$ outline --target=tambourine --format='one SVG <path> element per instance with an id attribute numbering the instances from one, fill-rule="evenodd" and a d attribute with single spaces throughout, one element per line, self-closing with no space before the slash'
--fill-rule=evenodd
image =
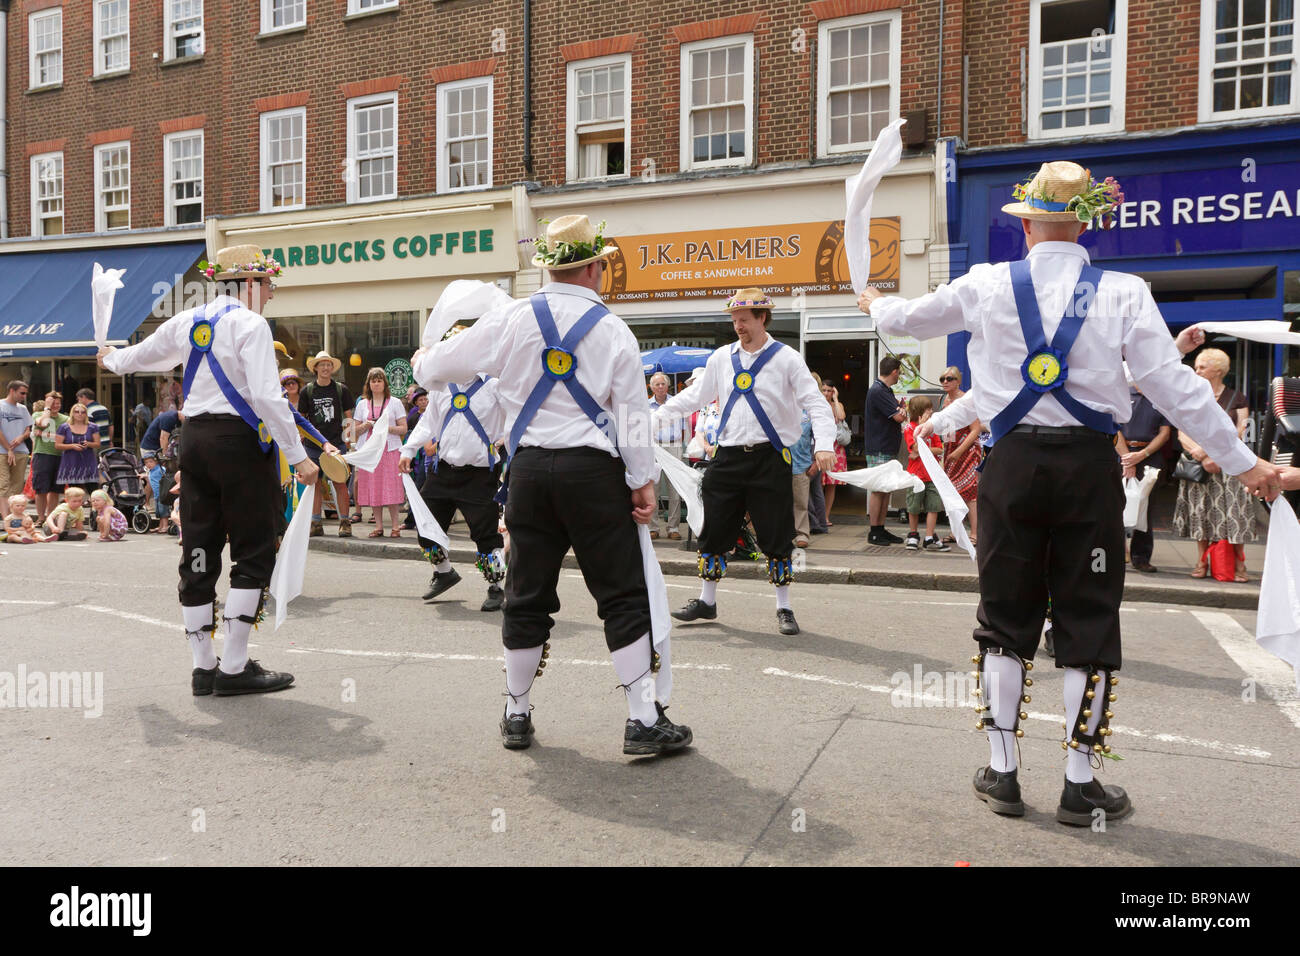
<path id="1" fill-rule="evenodd" d="M 349 475 L 349 465 L 338 453 L 323 452 L 319 461 L 320 470 L 328 480 L 338 483 L 347 482 Z"/>

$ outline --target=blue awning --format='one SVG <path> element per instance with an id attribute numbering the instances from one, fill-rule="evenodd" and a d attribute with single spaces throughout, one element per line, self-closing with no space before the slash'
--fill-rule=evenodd
<path id="1" fill-rule="evenodd" d="M 0 358 L 41 358 L 95 355 L 90 283 L 96 260 L 105 268 L 125 269 L 122 287 L 116 294 L 108 338 L 110 344 L 125 344 L 167 293 L 156 290 L 164 284 L 168 292 L 205 252 L 205 243 L 191 241 L 164 244 L 110 247 L 91 250 L 58 250 L 0 255 Z"/>

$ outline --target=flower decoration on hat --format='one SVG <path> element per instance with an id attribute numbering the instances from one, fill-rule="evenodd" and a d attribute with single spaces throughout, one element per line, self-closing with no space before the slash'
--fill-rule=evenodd
<path id="1" fill-rule="evenodd" d="M 603 220 L 593 227 L 586 216 L 573 215 L 554 220 L 539 220 L 539 225 L 545 227 L 543 234 L 532 239 L 521 240 L 521 244 L 530 243 L 534 245 L 535 251 L 534 263 L 542 267 L 559 269 L 584 264 L 613 251 L 613 245 L 603 235 L 607 224 Z"/>
<path id="2" fill-rule="evenodd" d="M 1091 178 L 1090 170 L 1085 170 L 1088 180 L 1087 187 L 1063 203 L 1059 202 L 1043 187 L 1034 188 L 1040 179 L 1038 175 L 1013 187 L 1013 197 L 1020 202 L 1048 212 L 1070 212 L 1080 223 L 1088 223 L 1100 218 L 1100 228 L 1109 229 L 1114 225 L 1115 211 L 1126 199 L 1120 183 L 1113 177 L 1108 176 L 1100 183 Z"/>
<path id="3" fill-rule="evenodd" d="M 202 260 L 199 264 L 200 272 L 209 279 L 216 280 L 236 278 L 279 278 L 283 271 L 283 266 L 273 257 L 265 256 L 258 246 L 250 244 L 230 247 L 219 250 L 215 261 Z"/>

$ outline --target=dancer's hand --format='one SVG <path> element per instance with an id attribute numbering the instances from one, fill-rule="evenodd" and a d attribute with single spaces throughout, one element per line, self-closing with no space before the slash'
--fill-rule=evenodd
<path id="1" fill-rule="evenodd" d="M 399 471 L 403 474 L 409 474 L 412 472 L 413 458 L 401 457 L 399 460 Z"/>
<path id="2" fill-rule="evenodd" d="M 319 476 L 319 467 L 308 458 L 294 465 L 295 480 L 306 486 L 311 486 L 316 482 Z"/>
<path id="3" fill-rule="evenodd" d="M 917 442 L 927 442 L 934 433 L 934 426 L 930 420 L 928 419 L 919 422 L 914 431 L 914 437 Z"/>
<path id="4" fill-rule="evenodd" d="M 834 471 L 836 466 L 836 457 L 834 453 L 823 451 L 815 454 L 814 470 L 810 470 L 809 475 L 815 474 L 819 471 L 825 473 Z"/>
<path id="5" fill-rule="evenodd" d="M 1187 355 L 1205 342 L 1205 333 L 1198 327 L 1194 325 L 1186 328 L 1176 337 L 1175 344 L 1181 355 Z"/>
<path id="6" fill-rule="evenodd" d="M 1282 471 L 1276 466 L 1262 459 L 1257 458 L 1256 465 L 1248 471 L 1236 476 L 1252 495 L 1271 502 L 1276 499 L 1282 488 Z"/>
<path id="7" fill-rule="evenodd" d="M 632 491 L 631 495 L 633 505 L 632 516 L 637 523 L 646 525 L 650 524 L 657 508 L 656 496 L 655 491 L 656 487 L 655 482 L 651 481 L 639 488 Z"/>

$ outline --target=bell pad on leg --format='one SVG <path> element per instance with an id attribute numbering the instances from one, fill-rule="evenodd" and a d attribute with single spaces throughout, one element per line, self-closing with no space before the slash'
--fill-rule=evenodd
<path id="1" fill-rule="evenodd" d="M 447 558 L 447 553 L 441 546 L 436 543 L 427 548 L 422 548 L 421 552 L 426 559 L 432 565 L 436 566 L 444 562 Z"/>
<path id="2" fill-rule="evenodd" d="M 505 568 L 501 561 L 498 552 L 476 552 L 476 566 L 488 583 L 493 586 L 503 580 L 506 574 Z"/>
<path id="3" fill-rule="evenodd" d="M 713 554 L 701 552 L 698 561 L 698 574 L 703 581 L 721 581 L 726 572 L 726 560 L 723 554 Z"/>
<path id="4" fill-rule="evenodd" d="M 975 690 L 976 704 L 975 708 L 980 717 L 977 729 L 1014 733 L 1016 738 L 1023 738 L 1024 732 L 1020 727 L 1020 721 L 1028 719 L 1028 713 L 1020 709 L 1020 705 L 1029 703 L 1032 699 L 1027 689 L 1033 686 L 1033 680 L 1027 675 L 1033 668 L 1033 662 L 1024 660 L 1010 650 L 995 646 L 981 649 L 980 654 L 971 658 L 971 662 L 977 665 L 977 671 L 973 672 L 976 684 Z M 996 724 L 992 715 L 992 688 L 985 686 L 984 676 L 986 672 L 985 659 L 987 655 L 1000 656 L 1011 659 L 1020 664 L 1023 683 L 1023 688 L 1014 711 L 1014 719 L 1011 727 L 1000 727 Z"/>
<path id="5" fill-rule="evenodd" d="M 1073 749 L 1089 755 L 1108 756 L 1113 752 L 1106 739 L 1113 733 L 1109 723 L 1114 714 L 1109 705 L 1118 699 L 1114 689 L 1119 679 L 1106 668 L 1098 665 L 1088 665 L 1082 669 L 1086 672 L 1084 695 L 1072 719 L 1067 721 L 1066 730 L 1069 737 L 1062 742 L 1062 749 Z M 1095 731 L 1089 735 L 1087 728 L 1095 711 L 1101 711 Z M 1100 758 L 1094 766 L 1100 768 Z"/>
<path id="6" fill-rule="evenodd" d="M 773 585 L 782 586 L 789 585 L 793 580 L 793 567 L 791 558 L 787 557 L 783 559 L 775 558 L 768 558 L 768 568 L 769 580 Z"/>

